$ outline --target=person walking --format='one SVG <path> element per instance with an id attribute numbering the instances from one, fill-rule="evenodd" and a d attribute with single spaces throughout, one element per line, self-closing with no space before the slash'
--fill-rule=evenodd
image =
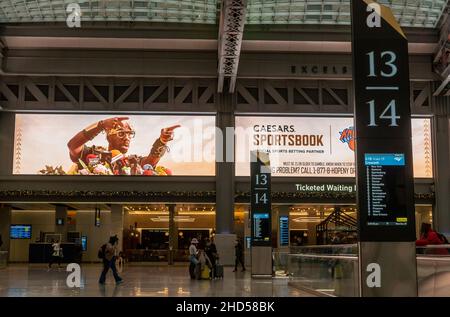
<path id="1" fill-rule="evenodd" d="M 110 267 L 117 285 L 123 282 L 122 278 L 118 275 L 116 266 L 115 264 L 116 260 L 117 248 L 119 240 L 117 236 L 112 236 L 107 244 L 101 247 L 101 252 L 103 255 L 103 270 L 99 280 L 99 284 L 104 285 L 106 279 L 106 275 Z"/>
<path id="2" fill-rule="evenodd" d="M 235 244 L 235 267 L 233 271 L 234 273 L 235 271 L 236 273 L 239 262 L 242 266 L 242 272 L 246 271 L 243 258 L 243 247 L 239 239 L 236 239 Z"/>
<path id="3" fill-rule="evenodd" d="M 52 242 L 52 254 L 48 265 L 49 271 L 54 263 L 56 262 L 58 263 L 58 267 L 59 269 L 61 265 L 62 253 L 62 249 L 60 245 L 59 240 L 54 241 L 53 239 Z"/>

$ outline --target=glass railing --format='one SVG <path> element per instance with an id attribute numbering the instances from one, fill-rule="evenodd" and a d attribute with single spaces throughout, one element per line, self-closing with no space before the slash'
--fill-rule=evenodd
<path id="1" fill-rule="evenodd" d="M 289 252 L 284 250 L 277 250 L 275 248 L 272 254 L 273 256 L 273 268 L 274 276 L 277 277 L 287 277 L 288 275 L 288 260 Z"/>
<path id="2" fill-rule="evenodd" d="M 343 245 L 305 246 L 294 248 L 288 256 L 288 266 L 289 284 L 295 287 L 309 290 L 324 296 L 340 296 L 351 297 L 358 296 L 358 269 L 357 244 L 348 244 Z"/>
<path id="3" fill-rule="evenodd" d="M 359 296 L 359 270 L 358 247 L 356 243 L 352 245 L 334 245 L 299 247 L 292 251 L 288 254 L 287 269 L 290 285 L 298 288 L 307 290 L 323 296 L 339 296 L 350 297 Z M 450 296 L 450 245 L 433 245 L 424 247 L 417 247 L 417 264 L 418 296 L 423 297 Z"/>
<path id="4" fill-rule="evenodd" d="M 424 247 L 417 247 L 417 259 L 418 291 L 420 297 L 438 297 L 443 296 L 447 297 L 450 296 L 450 245 L 431 245 Z"/>

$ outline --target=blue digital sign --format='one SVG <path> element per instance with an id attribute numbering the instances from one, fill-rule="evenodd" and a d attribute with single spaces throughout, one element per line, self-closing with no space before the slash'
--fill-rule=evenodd
<path id="1" fill-rule="evenodd" d="M 251 248 L 251 238 L 252 237 L 248 236 L 246 238 L 246 248 L 249 249 Z"/>
<path id="2" fill-rule="evenodd" d="M 289 246 L 289 220 L 288 216 L 280 216 L 279 224 L 280 242 L 280 246 Z"/>
<path id="3" fill-rule="evenodd" d="M 82 236 L 81 239 L 82 251 L 87 251 L 87 236 Z"/>
<path id="4" fill-rule="evenodd" d="M 388 154 L 370 154 L 366 153 L 365 156 L 365 165 L 368 166 L 405 166 L 405 158 L 404 154 L 396 154 L 392 153 Z"/>
<path id="5" fill-rule="evenodd" d="M 270 242 L 270 236 L 271 232 L 270 223 L 270 214 L 268 213 L 254 213 L 253 216 L 253 242 Z"/>
<path id="6" fill-rule="evenodd" d="M 31 225 L 11 225 L 10 228 L 10 239 L 31 239 L 32 232 Z"/>

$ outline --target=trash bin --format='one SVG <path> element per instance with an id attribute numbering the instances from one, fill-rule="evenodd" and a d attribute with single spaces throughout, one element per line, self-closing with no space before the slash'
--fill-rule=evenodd
<path id="1" fill-rule="evenodd" d="M 0 251 L 0 269 L 6 268 L 7 267 L 8 253 L 7 251 Z"/>

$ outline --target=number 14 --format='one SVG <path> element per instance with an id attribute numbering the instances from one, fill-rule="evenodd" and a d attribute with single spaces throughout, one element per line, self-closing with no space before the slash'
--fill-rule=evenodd
<path id="1" fill-rule="evenodd" d="M 397 120 L 401 117 L 396 115 L 396 102 L 393 98 L 387 106 L 383 111 L 379 117 L 379 119 L 386 119 L 391 121 L 392 122 L 388 125 L 391 126 L 398 126 Z M 366 103 L 369 104 L 369 108 L 370 122 L 368 126 L 373 127 L 374 127 L 378 126 L 376 122 L 375 105 L 375 99 L 370 101 Z M 389 111 L 390 113 L 391 114 L 387 115 Z"/>

